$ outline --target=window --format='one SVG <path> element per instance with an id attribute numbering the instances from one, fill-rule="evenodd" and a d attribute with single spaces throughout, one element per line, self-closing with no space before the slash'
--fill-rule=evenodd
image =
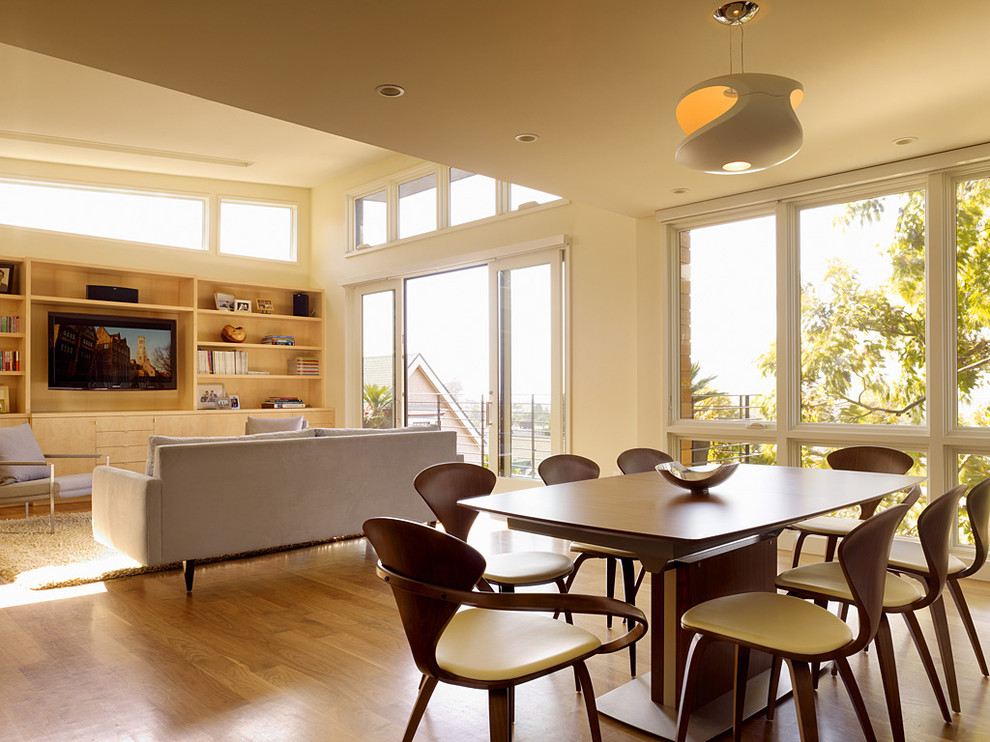
<path id="1" fill-rule="evenodd" d="M 395 428 L 395 406 L 394 402 L 395 380 L 395 291 L 388 290 L 362 295 L 362 428 Z"/>
<path id="2" fill-rule="evenodd" d="M 525 206 L 544 204 L 561 198 L 555 195 L 517 184 L 510 184 L 510 210 L 515 211 Z"/>
<path id="3" fill-rule="evenodd" d="M 290 261 L 295 259 L 296 241 L 296 211 L 295 206 L 268 204 L 220 199 L 220 225 L 219 250 L 221 254 Z"/>
<path id="4" fill-rule="evenodd" d="M 206 251 L 207 198 L 63 184 L 0 180 L 0 224 L 156 245 Z"/>
<path id="5" fill-rule="evenodd" d="M 775 228 L 772 216 L 682 231 L 680 235 L 679 261 L 681 302 L 679 310 L 681 413 L 683 419 L 724 420 L 761 420 L 774 418 L 776 305 L 775 286 Z"/>
<path id="6" fill-rule="evenodd" d="M 430 174 L 398 185 L 398 239 L 414 236 L 437 230 L 437 174 Z"/>
<path id="7" fill-rule="evenodd" d="M 450 167 L 450 225 L 454 226 L 496 215 L 497 181 L 489 177 Z"/>
<path id="8" fill-rule="evenodd" d="M 558 196 L 453 167 L 434 166 L 420 168 L 393 176 L 384 183 L 372 184 L 355 192 L 349 197 L 350 219 L 348 252 L 353 252 L 507 214 L 521 209 L 563 200 Z"/>
<path id="9" fill-rule="evenodd" d="M 956 361 L 957 419 L 960 426 L 990 427 L 990 280 L 990 177 L 959 182 L 955 188 L 956 216 L 955 253 L 956 277 Z"/>
<path id="10" fill-rule="evenodd" d="M 387 195 L 385 190 L 381 190 L 369 195 L 354 200 L 355 227 L 355 245 L 359 247 L 372 246 L 382 244 L 387 241 Z"/>
<path id="11" fill-rule="evenodd" d="M 804 209 L 800 212 L 801 318 L 801 421 L 809 422 L 923 424 L 926 410 L 925 322 L 925 192 L 918 190 L 845 203 Z"/>

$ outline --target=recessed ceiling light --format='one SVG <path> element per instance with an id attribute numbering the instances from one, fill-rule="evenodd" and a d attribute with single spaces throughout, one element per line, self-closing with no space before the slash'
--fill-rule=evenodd
<path id="1" fill-rule="evenodd" d="M 918 137 L 914 136 L 907 136 L 898 138 L 892 141 L 893 144 L 901 146 L 906 145 L 912 144 L 917 141 L 918 141 Z"/>
<path id="2" fill-rule="evenodd" d="M 538 135 L 530 133 L 521 133 L 514 137 L 515 141 L 522 143 L 530 143 L 535 142 L 539 139 Z"/>
<path id="3" fill-rule="evenodd" d="M 402 86 L 394 84 L 384 84 L 376 87 L 376 92 L 381 96 L 389 98 L 399 97 L 405 94 L 405 90 Z"/>
<path id="4" fill-rule="evenodd" d="M 689 188 L 680 187 L 671 189 L 671 193 L 677 195 L 681 195 L 689 192 Z"/>

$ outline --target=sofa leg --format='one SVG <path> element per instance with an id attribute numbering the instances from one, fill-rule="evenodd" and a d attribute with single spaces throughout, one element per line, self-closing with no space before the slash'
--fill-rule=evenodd
<path id="1" fill-rule="evenodd" d="M 186 588 L 188 593 L 192 591 L 195 564 L 197 560 L 191 559 L 183 561 L 183 570 Z"/>

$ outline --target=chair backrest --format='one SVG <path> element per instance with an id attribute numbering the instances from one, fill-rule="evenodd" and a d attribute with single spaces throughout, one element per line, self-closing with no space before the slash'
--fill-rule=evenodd
<path id="1" fill-rule="evenodd" d="M 573 454 L 558 454 L 545 459 L 538 465 L 538 472 L 544 483 L 548 485 L 579 481 L 598 478 L 601 469 L 595 462 L 587 458 Z"/>
<path id="2" fill-rule="evenodd" d="M 966 497 L 966 503 L 967 511 L 975 544 L 975 558 L 973 563 L 963 571 L 957 574 L 957 578 L 967 577 L 978 571 L 986 561 L 990 547 L 990 491 L 990 477 L 973 486 Z"/>
<path id="3" fill-rule="evenodd" d="M 958 527 L 958 508 L 960 499 L 966 491 L 968 485 L 959 485 L 929 503 L 919 516 L 917 525 L 920 543 L 926 559 L 928 571 L 926 595 L 918 607 L 922 607 L 928 605 L 939 597 L 945 585 L 948 569 L 948 559 L 953 529 Z"/>
<path id="4" fill-rule="evenodd" d="M 487 495 L 491 493 L 498 477 L 490 470 L 472 463 L 452 462 L 433 465 L 419 472 L 414 480 L 414 487 L 430 508 L 447 532 L 465 541 L 478 514 L 477 511 L 458 506 L 457 501 L 464 498 Z"/>
<path id="5" fill-rule="evenodd" d="M 379 576 L 391 586 L 413 657 L 420 671 L 435 677 L 439 672 L 436 662 L 435 649 L 443 630 L 461 605 L 457 602 L 441 599 L 415 591 L 418 584 L 470 592 L 481 577 L 485 567 L 485 558 L 465 542 L 448 534 L 420 523 L 392 518 L 374 518 L 365 522 L 363 528 L 380 560 Z"/>
<path id="6" fill-rule="evenodd" d="M 840 541 L 838 549 L 838 559 L 859 613 L 859 633 L 854 641 L 855 652 L 864 647 L 874 638 L 882 619 L 884 593 L 887 565 L 895 530 L 908 510 L 907 505 L 895 505 L 859 525 Z"/>
<path id="7" fill-rule="evenodd" d="M 915 463 L 910 455 L 897 449 L 878 446 L 861 445 L 842 448 L 831 452 L 825 457 L 830 469 L 899 474 L 906 474 Z M 872 517 L 883 498 L 878 498 L 861 504 L 860 519 Z"/>
<path id="8" fill-rule="evenodd" d="M 617 464 L 622 474 L 630 474 L 653 471 L 658 464 L 672 462 L 673 458 L 668 454 L 660 450 L 649 448 L 632 448 L 620 453 L 617 459 Z"/>

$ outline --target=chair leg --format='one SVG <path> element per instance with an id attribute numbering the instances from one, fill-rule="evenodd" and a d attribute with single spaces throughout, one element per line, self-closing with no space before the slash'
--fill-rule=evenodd
<path id="1" fill-rule="evenodd" d="M 428 703 L 439 681 L 435 678 L 424 675 L 421 680 L 419 692 L 413 709 L 410 715 L 403 738 L 403 742 L 412 742 Z"/>
<path id="2" fill-rule="evenodd" d="M 771 665 L 768 686 L 768 692 L 766 714 L 767 721 L 772 721 L 774 715 L 776 704 L 780 673 L 782 661 L 779 656 L 774 655 L 771 659 Z"/>
<path id="3" fill-rule="evenodd" d="M 715 641 L 711 638 L 697 633 L 693 638 L 687 656 L 683 678 L 677 719 L 676 742 L 686 742 L 687 733 L 690 716 L 694 705 L 694 694 L 696 682 L 696 677 L 699 673 L 700 659 L 703 655 L 708 645 Z"/>
<path id="4" fill-rule="evenodd" d="M 824 561 L 829 562 L 834 561 L 838 540 L 838 536 L 828 536 L 827 540 L 825 557 Z"/>
<path id="5" fill-rule="evenodd" d="M 735 645 L 735 673 L 733 689 L 733 715 L 732 719 L 733 729 L 733 742 L 740 742 L 742 723 L 744 719 L 745 695 L 748 677 L 750 649 L 741 645 Z"/>
<path id="6" fill-rule="evenodd" d="M 491 742 L 511 742 L 511 727 L 509 703 L 509 693 L 508 688 L 489 689 L 489 712 L 490 738 Z"/>
<path id="7" fill-rule="evenodd" d="M 585 553 L 581 553 L 574 561 L 573 567 L 567 579 L 565 592 L 570 592 L 578 573 L 580 567 L 589 557 L 589 555 Z"/>
<path id="8" fill-rule="evenodd" d="M 863 697 L 850 668 L 847 658 L 839 657 L 834 660 L 834 665 L 837 667 L 853 706 L 867 742 L 877 742 L 877 738 L 868 714 Z"/>
<path id="9" fill-rule="evenodd" d="M 620 558 L 619 562 L 621 566 L 625 602 L 635 606 L 635 598 L 636 590 L 635 585 L 636 577 L 635 564 L 633 560 L 629 558 Z M 636 677 L 636 643 L 629 645 L 630 676 Z M 632 623 L 631 619 L 625 622 L 628 625 Z"/>
<path id="10" fill-rule="evenodd" d="M 888 619 L 885 613 L 881 619 L 880 625 L 874 641 L 882 678 L 887 709 L 894 742 L 905 742 L 905 737 L 899 692 L 891 633 Z"/>
<path id="11" fill-rule="evenodd" d="M 799 531 L 797 539 L 794 548 L 792 562 L 792 568 L 798 567 L 799 563 L 801 551 L 805 540 L 809 534 L 803 531 Z"/>
<path id="12" fill-rule="evenodd" d="M 917 618 L 912 611 L 908 611 L 903 614 L 906 623 L 929 679 L 943 718 L 946 723 L 951 723 L 951 715 L 949 711 L 944 692 L 937 674 L 931 654 L 920 628 Z"/>
<path id="13" fill-rule="evenodd" d="M 792 681 L 793 693 L 797 715 L 801 742 L 819 742 L 814 693 L 811 680 L 811 673 L 809 665 L 805 663 L 787 660 Z"/>
<path id="14" fill-rule="evenodd" d="M 984 676 L 990 676 L 985 657 L 972 617 L 959 580 L 950 578 L 946 583 L 952 596 L 958 612 L 966 629 L 972 647 L 981 671 Z"/>
<path id="15" fill-rule="evenodd" d="M 602 738 L 595 698 L 590 674 L 584 662 L 580 662 L 574 665 L 575 673 L 579 679 L 589 720 L 590 729 L 593 742 L 601 742 Z"/>
<path id="16" fill-rule="evenodd" d="M 567 583 L 562 577 L 556 579 L 555 583 L 558 588 L 559 592 L 563 594 L 567 592 Z M 573 614 L 569 611 L 564 611 L 565 622 L 569 624 L 573 624 Z M 554 618 L 556 619 L 560 613 L 555 611 Z"/>
<path id="17" fill-rule="evenodd" d="M 944 602 L 942 594 L 928 607 L 931 614 L 943 667 L 949 698 L 950 706 L 956 713 L 960 713 L 960 703 L 958 687 Z"/>
<path id="18" fill-rule="evenodd" d="M 611 557 L 606 557 L 606 596 L 609 598 L 614 598 L 615 590 L 616 564 L 616 559 Z M 606 615 L 606 625 L 609 630 L 612 626 L 612 614 Z"/>

